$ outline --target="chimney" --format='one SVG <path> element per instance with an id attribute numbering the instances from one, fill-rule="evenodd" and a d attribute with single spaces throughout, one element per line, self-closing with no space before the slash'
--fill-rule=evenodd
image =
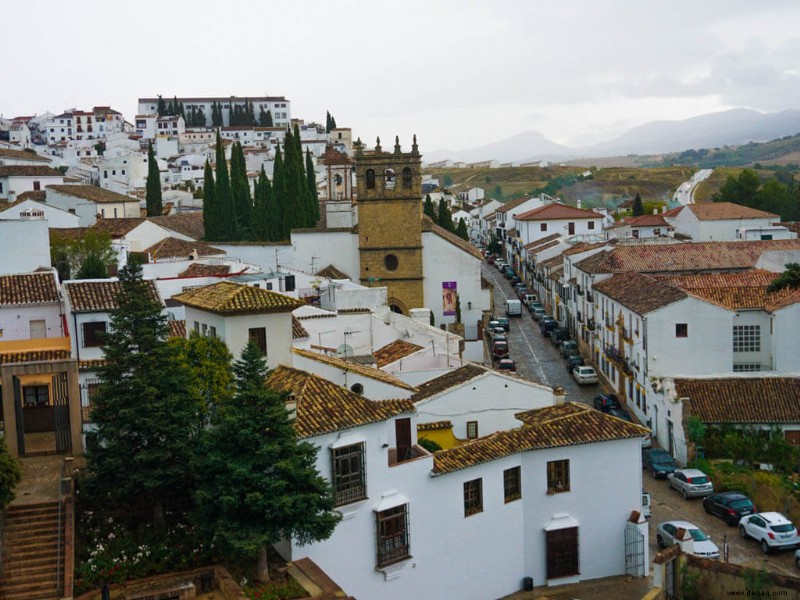
<path id="1" fill-rule="evenodd" d="M 661 210 L 662 214 L 663 214 L 667 212 L 667 205 L 663 205 L 665 206 L 662 206 L 662 212 Z"/>
<path id="2" fill-rule="evenodd" d="M 409 310 L 409 316 L 414 320 L 424 325 L 429 326 L 430 324 L 430 318 L 431 310 L 427 308 L 415 308 Z"/>
<path id="3" fill-rule="evenodd" d="M 566 394 L 567 393 L 565 389 L 557 386 L 553 388 L 554 404 L 559 405 L 557 404 L 562 404 L 565 402 Z"/>
<path id="4" fill-rule="evenodd" d="M 658 208 L 656 207 L 657 208 L 653 208 L 653 215 L 657 215 L 658 213 Z"/>
<path id="5" fill-rule="evenodd" d="M 582 202 L 580 198 L 576 200 L 578 201 L 577 202 L 576 205 L 578 209 L 581 209 L 582 207 Z"/>

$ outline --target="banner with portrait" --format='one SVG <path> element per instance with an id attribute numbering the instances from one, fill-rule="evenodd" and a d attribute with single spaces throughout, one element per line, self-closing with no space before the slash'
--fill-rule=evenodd
<path id="1" fill-rule="evenodd" d="M 457 282 L 453 281 L 451 282 L 443 282 L 442 285 L 443 313 L 444 316 L 456 316 L 457 290 Z"/>

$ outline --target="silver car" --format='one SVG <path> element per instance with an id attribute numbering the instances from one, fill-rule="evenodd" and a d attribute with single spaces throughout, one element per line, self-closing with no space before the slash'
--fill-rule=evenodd
<path id="1" fill-rule="evenodd" d="M 692 554 L 702 557 L 712 559 L 720 559 L 720 553 L 719 549 L 704 532 L 695 525 L 686 521 L 670 521 L 661 523 L 657 527 L 657 543 L 659 550 L 675 544 L 681 544 L 683 550 L 682 542 L 692 541 Z"/>
<path id="2" fill-rule="evenodd" d="M 668 484 L 673 489 L 677 490 L 683 495 L 684 499 L 707 496 L 713 494 L 714 490 L 712 481 L 701 471 L 697 469 L 679 469 L 667 475 Z"/>

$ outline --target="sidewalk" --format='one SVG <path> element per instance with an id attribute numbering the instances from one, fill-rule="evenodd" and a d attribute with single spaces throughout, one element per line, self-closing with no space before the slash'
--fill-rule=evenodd
<path id="1" fill-rule="evenodd" d="M 531 592 L 521 591 L 505 597 L 501 600 L 641 600 L 652 590 L 652 577 L 640 578 L 629 578 L 625 576 L 616 576 L 563 586 L 545 587 L 537 587 Z"/>

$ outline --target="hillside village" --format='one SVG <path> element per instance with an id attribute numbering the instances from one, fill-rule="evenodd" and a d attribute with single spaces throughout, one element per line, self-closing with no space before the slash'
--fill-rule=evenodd
<path id="1" fill-rule="evenodd" d="M 775 279 L 800 261 L 800 226 L 778 215 L 728 202 L 694 203 L 691 193 L 647 215 L 568 202 L 544 193 L 501 201 L 479 186 L 451 193 L 425 169 L 423 141 L 380 138 L 370 145 L 329 116 L 325 125 L 297 118 L 283 96 L 157 97 L 138 98 L 138 114 L 128 118 L 108 105 L 0 120 L 0 426 L 7 453 L 22 464 L 23 479 L 1 521 L 0 600 L 79 597 L 76 573 L 80 567 L 73 485 L 63 491 L 64 465 L 81 470 L 88 437 L 98 430 L 92 403 L 104 382 L 105 344 L 123 292 L 119 274 L 139 263 L 147 297 L 167 320 L 170 338 L 220 339 L 236 359 L 255 346 L 269 371 L 263 385 L 282 394 L 298 440 L 316 447 L 316 470 L 330 487 L 338 525 L 325 540 L 282 539 L 273 550 L 289 571 L 355 598 L 499 598 L 524 590 L 626 576 L 664 587 L 669 560 L 651 549 L 656 524 L 646 519 L 642 447 L 661 447 L 683 468 L 705 457 L 692 427 L 771 430 L 789 445 L 800 445 L 800 287 L 773 287 Z M 287 239 L 209 239 L 208 186 L 229 161 L 247 175 L 240 182 L 254 219 L 275 217 L 253 208 L 266 183 L 280 180 L 283 160 L 298 145 L 308 197 L 316 201 L 314 225 L 292 227 Z M 547 318 L 600 380 L 593 388 L 578 384 L 570 370 L 528 367 L 552 346 L 542 334 Z M 99 243 L 105 277 L 89 270 L 83 258 L 61 253 Z M 29 492 L 34 465 L 49 465 L 56 494 Z M 614 394 L 631 418 L 626 420 L 592 406 L 597 394 Z M 156 178 L 161 200 L 159 214 L 151 214 L 148 191 Z M 494 337 L 510 338 L 510 360 L 495 353 Z M 425 208 L 429 204 L 451 214 L 444 222 Z M 670 499 L 679 510 L 685 501 L 672 493 Z M 529 348 L 516 344 L 514 335 L 524 335 Z"/>

